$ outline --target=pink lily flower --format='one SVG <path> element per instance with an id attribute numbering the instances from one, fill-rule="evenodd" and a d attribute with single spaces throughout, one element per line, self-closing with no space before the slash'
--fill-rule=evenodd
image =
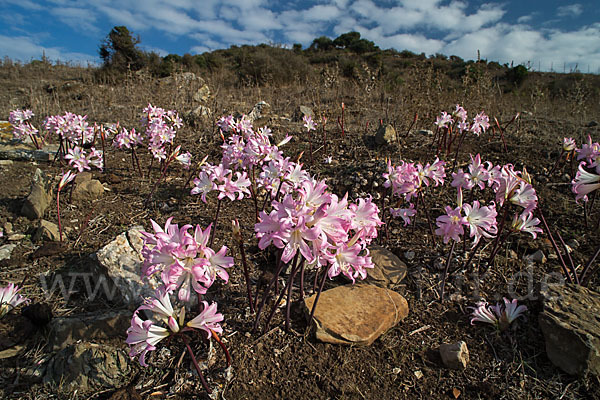
<path id="1" fill-rule="evenodd" d="M 7 314 L 7 313 L 21 304 L 25 303 L 26 305 L 31 300 L 17 293 L 23 289 L 9 282 L 9 285 L 5 287 L 0 288 L 0 319 Z"/>
<path id="2" fill-rule="evenodd" d="M 207 339 L 212 335 L 212 331 L 219 334 L 223 332 L 222 328 L 219 323 L 225 319 L 222 314 L 217 312 L 217 303 L 214 302 L 209 305 L 206 301 L 203 301 L 203 311 L 185 325 L 189 326 L 188 327 L 204 331 L 206 333 Z"/>
<path id="3" fill-rule="evenodd" d="M 132 359 L 137 356 L 139 356 L 140 365 L 147 367 L 145 359 L 147 353 L 156 349 L 156 344 L 171 334 L 168 329 L 155 325 L 152 320 L 142 320 L 138 315 L 137 309 L 132 318 L 130 327 L 127 331 L 128 336 L 126 342 L 130 347 L 129 355 Z"/>

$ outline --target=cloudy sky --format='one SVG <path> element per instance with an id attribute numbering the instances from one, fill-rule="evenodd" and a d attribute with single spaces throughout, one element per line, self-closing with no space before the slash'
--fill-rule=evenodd
<path id="1" fill-rule="evenodd" d="M 314 38 L 324 35 L 334 38 L 345 32 L 356 31 L 382 48 L 406 49 L 416 53 L 456 55 L 466 59 L 475 59 L 479 49 L 482 58 L 503 63 L 529 63 L 535 69 L 563 71 L 577 67 L 583 72 L 600 73 L 600 5 L 598 0 L 581 0 L 572 3 L 568 0 L 507 0 L 503 1 L 445 0 L 221 0 L 1 0 L 0 56 L 23 61 L 40 58 L 43 52 L 52 60 L 99 63 L 98 45 L 114 25 L 124 25 L 140 36 L 142 48 L 163 54 L 201 53 L 234 45 L 268 43 L 290 45 L 300 43 L 307 48 Z"/>

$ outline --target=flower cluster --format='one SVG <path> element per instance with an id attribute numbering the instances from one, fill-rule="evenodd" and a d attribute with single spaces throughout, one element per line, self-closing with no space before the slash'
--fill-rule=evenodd
<path id="1" fill-rule="evenodd" d="M 115 135 L 113 142 L 114 146 L 120 149 L 130 149 L 142 144 L 143 144 L 143 137 L 140 133 L 136 132 L 135 127 L 128 131 L 126 128 L 122 128 L 121 132 Z"/>
<path id="2" fill-rule="evenodd" d="M 390 159 L 387 163 L 387 172 L 383 174 L 385 188 L 391 188 L 393 196 L 403 198 L 408 204 L 408 208 L 391 208 L 390 212 L 393 217 L 402 217 L 405 225 L 410 224 L 410 218 L 416 214 L 415 205 L 410 201 L 421 193 L 433 182 L 435 186 L 442 185 L 446 176 L 445 169 L 445 162 L 436 158 L 434 162 L 430 164 L 423 165 L 419 163 L 408 163 L 402 160 L 399 165 L 393 166 Z"/>
<path id="3" fill-rule="evenodd" d="M 449 206 L 445 207 L 446 214 L 437 218 L 436 223 L 438 227 L 435 233 L 443 237 L 445 244 L 451 239 L 458 242 L 464 233 L 463 227 L 469 227 L 470 236 L 474 239 L 473 246 L 477 245 L 482 237 L 490 238 L 498 233 L 498 227 L 496 205 L 500 207 L 509 207 L 509 203 L 517 206 L 512 218 L 512 227 L 513 231 L 529 232 L 535 239 L 542 230 L 537 225 L 541 222 L 533 216 L 533 212 L 537 206 L 537 194 L 526 171 L 516 171 L 513 165 L 495 166 L 491 162 L 482 163 L 479 154 L 471 158 L 467 173 L 460 169 L 452 175 L 452 186 L 458 189 L 458 207 L 454 208 Z M 491 202 L 486 206 L 482 206 L 478 200 L 474 200 L 471 204 L 463 204 L 463 189 L 472 191 L 475 187 L 483 191 L 486 187 L 491 188 L 495 196 L 495 202 Z"/>
<path id="4" fill-rule="evenodd" d="M 245 195 L 251 195 L 248 188 L 251 184 L 246 172 L 235 172 L 235 180 L 234 177 L 234 172 L 220 164 L 215 166 L 206 164 L 201 167 L 199 178 L 194 179 L 195 186 L 191 191 L 191 195 L 201 194 L 202 201 L 206 202 L 206 195 L 212 191 L 219 191 L 218 199 L 228 198 L 232 201 L 236 199 L 241 200 Z"/>
<path id="5" fill-rule="evenodd" d="M 15 139 L 22 139 L 28 136 L 33 137 L 39 133 L 39 132 L 29 121 L 34 115 L 33 111 L 26 109 L 25 110 L 17 109 L 18 110 L 11 111 L 9 115 L 9 122 L 13 128 L 13 132 Z"/>
<path id="6" fill-rule="evenodd" d="M 504 297 L 504 304 L 499 303 L 494 306 L 488 306 L 488 302 L 479 302 L 473 309 L 471 323 L 478 322 L 482 322 L 491 324 L 501 331 L 506 330 L 515 319 L 523 315 L 527 308 L 525 305 L 518 305 L 516 299 L 510 301 Z"/>
<path id="7" fill-rule="evenodd" d="M 288 142 L 292 138 L 288 136 L 276 146 L 270 143 L 271 131 L 266 126 L 255 131 L 250 123 L 244 116 L 237 121 L 231 116 L 220 118 L 217 123 L 223 134 L 230 134 L 221 147 L 223 149 L 221 162 L 217 165 L 206 164 L 202 166 L 198 178 L 194 179 L 195 186 L 190 193 L 202 195 L 202 200 L 206 203 L 206 196 L 212 191 L 219 191 L 218 198 L 241 199 L 246 195 L 250 195 L 249 188 L 251 184 L 247 171 L 259 169 L 257 180 L 257 190 L 264 190 L 271 193 L 273 197 L 277 194 L 284 194 L 297 187 L 308 175 L 301 167 L 301 165 L 283 157 L 279 147 Z"/>
<path id="8" fill-rule="evenodd" d="M 0 318 L 4 317 L 7 313 L 21 304 L 25 303 L 26 304 L 30 302 L 29 299 L 17 293 L 22 289 L 12 283 L 11 282 L 8 286 L 4 287 L 0 287 Z"/>
<path id="9" fill-rule="evenodd" d="M 198 224 L 194 229 L 193 233 L 190 232 L 192 225 L 185 225 L 180 228 L 177 224 L 171 224 L 172 217 L 166 221 L 164 229 L 155 222 L 151 220 L 154 232 L 141 232 L 144 242 L 142 253 L 144 260 L 142 273 L 146 276 L 158 274 L 169 293 L 177 290 L 179 299 L 186 302 L 190 301 L 192 290 L 199 294 L 205 294 L 210 287 L 218 277 L 227 282 L 229 277 L 225 269 L 233 266 L 233 258 L 225 256 L 228 247 L 223 246 L 217 253 L 207 245 L 210 237 L 211 226 L 203 230 Z"/>
<path id="10" fill-rule="evenodd" d="M 95 167 L 101 170 L 103 169 L 103 156 L 102 152 L 97 150 L 93 147 L 91 147 L 89 152 L 87 152 L 82 148 L 78 146 L 73 146 L 75 147 L 70 148 L 67 153 L 64 157 L 75 170 L 76 168 L 78 172 L 82 172 L 85 170 L 91 170 L 91 167 Z"/>
<path id="11" fill-rule="evenodd" d="M 166 221 L 164 229 L 151 219 L 154 232 L 141 232 L 144 243 L 142 253 L 144 260 L 142 275 L 148 277 L 155 275 L 160 277 L 161 284 L 156 291 L 154 296 L 145 299 L 143 304 L 134 312 L 126 343 L 130 345 L 130 354 L 132 358 L 138 356 L 141 365 L 146 366 L 145 357 L 148 352 L 156 349 L 157 343 L 168 336 L 196 329 L 204 332 L 207 338 L 223 331 L 219 323 L 224 320 L 223 315 L 217 312 L 217 304 L 202 301 L 202 311 L 195 317 L 185 323 L 186 310 L 185 305 L 190 303 L 192 291 L 204 295 L 218 277 L 227 282 L 229 277 L 225 269 L 233 266 L 233 258 L 225 256 L 227 249 L 224 245 L 218 252 L 207 246 L 211 227 L 204 230 L 199 226 L 195 226 L 194 233 L 190 233 L 191 225 L 180 226 L 171 223 L 172 217 Z M 177 291 L 177 300 L 183 303 L 177 310 L 171 302 L 171 296 Z M 143 309 L 152 314 L 151 318 L 143 319 Z"/>
<path id="12" fill-rule="evenodd" d="M 440 129 L 452 130 L 455 126 L 458 133 L 471 132 L 478 136 L 483 132 L 484 132 L 490 127 L 489 118 L 483 111 L 475 116 L 470 124 L 467 120 L 467 113 L 465 109 L 459 105 L 456 105 L 455 111 L 451 114 L 443 112 L 436 119 L 435 125 Z"/>
<path id="13" fill-rule="evenodd" d="M 141 123 L 145 129 L 145 133 L 148 139 L 148 148 L 154 158 L 164 161 L 167 157 L 166 145 L 172 145 L 176 135 L 176 129 L 180 129 L 183 125 L 182 121 L 176 110 L 165 110 L 159 107 L 155 107 L 150 104 L 143 110 L 144 114 Z"/>
<path id="14" fill-rule="evenodd" d="M 126 342 L 130 347 L 129 356 L 133 358 L 139 356 L 140 365 L 147 366 L 145 358 L 148 352 L 156 349 L 156 345 L 162 340 L 171 335 L 194 329 L 203 331 L 209 339 L 213 332 L 221 333 L 222 329 L 219 323 L 224 320 L 223 315 L 217 312 L 217 304 L 213 302 L 209 305 L 203 301 L 203 311 L 185 324 L 185 307 L 181 307 L 178 312 L 172 305 L 168 291 L 162 287 L 157 289 L 154 297 L 146 298 L 143 303 L 134 313 L 131 321 L 131 325 L 128 329 Z M 139 313 L 143 310 L 149 311 L 152 315 L 149 319 L 142 319 Z"/>
<path id="15" fill-rule="evenodd" d="M 582 145 L 581 149 L 574 149 L 578 153 L 577 160 L 582 160 L 579 165 L 575 178 L 571 183 L 572 184 L 571 189 L 576 195 L 576 202 L 582 199 L 585 201 L 589 200 L 587 195 L 600 187 L 600 144 L 597 142 L 592 142 L 591 136 L 588 135 L 587 142 Z"/>
<path id="16" fill-rule="evenodd" d="M 49 116 L 44 120 L 44 128 L 48 131 L 57 135 L 60 140 L 65 140 L 70 143 L 77 146 L 83 146 L 87 143 L 92 143 L 94 138 L 94 127 L 90 126 L 87 120 L 87 116 L 83 116 L 68 112 L 63 115 Z"/>
<path id="17" fill-rule="evenodd" d="M 327 272 L 330 278 L 343 274 L 354 282 L 356 278 L 366 279 L 366 268 L 373 268 L 367 247 L 373 238 L 377 237 L 377 229 L 382 223 L 378 215 L 380 209 L 368 198 L 359 198 L 356 203 L 348 203 L 347 195 L 341 198 L 329 192 L 324 181 L 318 181 L 313 178 L 308 178 L 302 182 L 298 190 L 286 194 L 281 201 L 272 201 L 273 209 L 270 213 L 260 212 L 260 220 L 255 226 L 256 235 L 259 239 L 259 248 L 264 249 L 272 243 L 282 250 L 282 261 L 289 262 L 299 252 L 307 262 L 312 263 L 317 267 L 329 265 Z"/>

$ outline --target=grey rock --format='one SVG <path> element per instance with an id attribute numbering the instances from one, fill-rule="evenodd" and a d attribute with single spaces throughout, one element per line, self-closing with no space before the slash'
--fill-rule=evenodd
<path id="1" fill-rule="evenodd" d="M 444 344 L 440 345 L 439 350 L 442 360 L 445 366 L 450 369 L 465 369 L 469 361 L 469 352 L 466 343 L 463 341 L 458 341 L 460 342 L 449 344 Z"/>
<path id="2" fill-rule="evenodd" d="M 141 248 L 142 246 L 139 232 L 144 229 L 140 226 L 131 228 L 128 232 L 124 232 L 118 236 L 111 242 L 105 246 L 96 253 L 100 271 L 110 284 L 111 293 L 114 286 L 121 301 L 131 309 L 135 309 L 141 301 L 142 296 L 145 297 L 152 295 L 157 286 L 156 282 L 152 280 L 148 281 L 141 278 L 141 270 L 143 259 L 141 255 Z"/>
<path id="3" fill-rule="evenodd" d="M 413 251 L 407 251 L 404 253 L 404 257 L 408 260 L 410 261 L 414 259 L 415 257 L 415 252 Z"/>
<path id="4" fill-rule="evenodd" d="M 199 88 L 193 96 L 193 99 L 198 102 L 203 103 L 207 102 L 209 100 L 211 93 L 210 89 L 205 83 L 203 86 Z"/>
<path id="5" fill-rule="evenodd" d="M 377 145 L 388 145 L 395 142 L 397 136 L 394 127 L 388 124 L 383 124 L 385 125 L 380 126 L 377 131 L 375 137 L 375 141 Z"/>
<path id="6" fill-rule="evenodd" d="M 60 234 L 59 229 L 57 225 L 51 222 L 44 220 L 40 220 L 39 224 L 33 237 L 33 242 L 46 241 L 60 241 Z M 63 234 L 64 237 L 64 231 Z"/>
<path id="7" fill-rule="evenodd" d="M 535 253 L 525 256 L 525 262 L 528 263 L 532 263 L 545 264 L 547 260 L 546 256 L 545 255 L 541 250 L 537 250 Z"/>
<path id="8" fill-rule="evenodd" d="M 48 177 L 38 168 L 36 170 L 32 179 L 30 193 L 24 202 L 21 210 L 21 214 L 32 220 L 42 218 L 52 199 L 52 189 Z"/>
<path id="9" fill-rule="evenodd" d="M 315 325 L 316 338 L 320 341 L 337 344 L 370 345 L 380 336 L 407 316 L 409 311 L 407 301 L 397 292 L 371 285 L 358 284 L 341 286 L 322 292 L 315 311 L 313 324 Z M 316 297 L 316 294 L 304 300 L 305 315 L 309 316 Z"/>
<path id="10" fill-rule="evenodd" d="M 192 111 L 191 111 L 188 117 L 190 117 L 196 119 L 208 118 L 212 113 L 212 111 L 207 107 L 202 105 L 197 107 Z"/>
<path id="11" fill-rule="evenodd" d="M 428 136 L 433 136 L 434 134 L 435 133 L 431 130 L 428 130 L 422 129 L 416 132 L 418 133 L 416 134 Z"/>
<path id="12" fill-rule="evenodd" d="M 306 106 L 300 105 L 294 114 L 294 118 L 293 118 L 295 122 L 298 122 L 302 121 L 304 116 L 309 116 L 314 119 L 314 113 L 312 109 L 312 108 Z"/>
<path id="13" fill-rule="evenodd" d="M 99 180 L 91 179 L 93 180 L 85 181 L 76 185 L 73 191 L 73 199 L 78 201 L 82 200 L 91 201 L 99 199 L 105 192 L 105 188 Z"/>
<path id="14" fill-rule="evenodd" d="M 554 284 L 548 286 L 542 292 L 543 311 L 539 316 L 539 324 L 544 335 L 547 355 L 551 362 L 565 372 L 572 375 L 586 376 L 590 374 L 600 376 L 600 293 L 596 291 L 572 284 L 562 285 Z"/>
<path id="15" fill-rule="evenodd" d="M 192 72 L 185 72 L 181 73 L 177 73 L 167 77 L 160 79 L 161 85 L 174 86 L 178 89 L 188 88 L 192 86 L 200 87 L 204 85 L 205 83 L 203 79 Z"/>
<path id="16" fill-rule="evenodd" d="M 124 338 L 132 317 L 131 311 L 115 311 L 103 313 L 88 313 L 75 316 L 56 318 L 52 319 L 47 328 L 49 332 L 48 339 L 48 346 L 51 351 L 57 351 L 63 349 L 68 345 L 80 341 L 97 339 L 104 340 L 116 338 Z"/>
<path id="17" fill-rule="evenodd" d="M 256 103 L 252 110 L 247 114 L 247 119 L 255 124 L 265 122 L 269 115 L 271 110 L 271 106 L 264 101 L 259 101 L 261 102 Z"/>
<path id="18" fill-rule="evenodd" d="M 0 159 L 9 160 L 43 161 L 52 161 L 55 157 L 58 150 L 58 145 L 52 144 L 44 145 L 41 149 L 37 149 L 32 145 L 16 141 L 13 141 L 9 143 L 0 143 Z"/>
<path id="19" fill-rule="evenodd" d="M 585 126 L 589 127 L 593 127 L 598 126 L 598 122 L 593 120 L 591 121 Z"/>
<path id="20" fill-rule="evenodd" d="M 369 249 L 371 258 L 375 268 L 367 269 L 368 278 L 367 276 L 368 282 L 381 287 L 392 287 L 400 283 L 405 278 L 407 271 L 407 265 L 393 253 L 384 247 L 373 245 L 369 247 Z"/>
<path id="21" fill-rule="evenodd" d="M 44 384 L 55 385 L 58 392 L 65 393 L 73 393 L 76 389 L 78 395 L 94 392 L 102 389 L 119 387 L 126 383 L 131 369 L 128 362 L 128 358 L 124 350 L 110 345 L 102 345 L 84 342 L 80 342 L 69 346 L 60 351 L 49 361 L 44 378 Z"/>
<path id="22" fill-rule="evenodd" d="M 8 236 L 8 241 L 20 241 L 26 238 L 26 235 L 24 234 L 18 233 L 14 233 Z"/>
<path id="23" fill-rule="evenodd" d="M 6 244 L 1 246 L 0 247 L 0 261 L 10 259 L 12 252 L 17 245 L 15 244 Z"/>

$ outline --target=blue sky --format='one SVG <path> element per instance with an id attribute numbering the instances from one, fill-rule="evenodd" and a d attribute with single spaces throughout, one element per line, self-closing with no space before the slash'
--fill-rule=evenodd
<path id="1" fill-rule="evenodd" d="M 228 0 L 54 0 L 45 1 L 25 0 L 0 0 L 0 55 L 27 62 L 41 57 L 43 52 L 52 60 L 100 63 L 97 47 L 113 26 L 124 25 L 140 36 L 142 49 L 155 51 L 164 56 L 169 53 L 201 53 L 234 45 L 268 43 L 290 45 L 300 43 L 307 48 L 315 37 L 324 35 L 332 38 L 353 30 L 385 49 L 408 50 L 418 53 L 456 55 L 466 59 L 475 59 L 479 49 L 482 58 L 503 63 L 530 63 L 536 69 L 562 71 L 565 64 L 567 71 L 577 65 L 582 72 L 600 73 L 600 5 L 598 0 L 575 1 L 539 0 L 476 1 L 470 0 L 322 0 L 318 1 Z"/>

